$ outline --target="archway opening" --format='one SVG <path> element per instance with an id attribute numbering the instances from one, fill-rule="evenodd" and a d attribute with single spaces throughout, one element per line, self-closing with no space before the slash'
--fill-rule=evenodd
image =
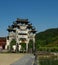
<path id="1" fill-rule="evenodd" d="M 11 42 L 10 43 L 10 47 L 9 45 L 10 49 L 8 50 L 13 51 L 13 45 L 16 45 L 16 40 L 14 39 L 13 38 Z"/>
<path id="2" fill-rule="evenodd" d="M 28 50 L 31 54 L 33 51 L 33 40 L 30 40 L 28 46 Z"/>
<path id="3" fill-rule="evenodd" d="M 21 47 L 20 53 L 21 52 L 25 53 L 26 51 L 26 43 L 20 43 Z"/>

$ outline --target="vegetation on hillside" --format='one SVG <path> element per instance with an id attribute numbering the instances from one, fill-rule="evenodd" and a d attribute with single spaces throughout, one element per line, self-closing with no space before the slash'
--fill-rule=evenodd
<path id="1" fill-rule="evenodd" d="M 51 28 L 53 29 L 49 29 L 47 30 L 36 34 L 36 46 L 37 50 L 41 50 L 52 51 L 58 51 L 58 28 Z"/>

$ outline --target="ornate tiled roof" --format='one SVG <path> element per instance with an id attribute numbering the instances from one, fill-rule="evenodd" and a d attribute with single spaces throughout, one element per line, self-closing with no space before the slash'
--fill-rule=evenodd
<path id="1" fill-rule="evenodd" d="M 19 23 L 27 23 L 25 24 L 29 23 L 28 20 L 29 19 L 21 19 L 17 18 L 16 22 Z"/>
<path id="2" fill-rule="evenodd" d="M 32 33 L 36 33 L 35 27 L 32 27 L 31 33 L 32 31 Z"/>
<path id="3" fill-rule="evenodd" d="M 7 31 L 11 32 L 10 31 L 16 32 L 15 31 L 12 26 L 8 26 L 8 27 Z"/>
<path id="4" fill-rule="evenodd" d="M 28 29 L 32 28 L 32 24 L 28 24 L 27 28 L 30 28 Z"/>

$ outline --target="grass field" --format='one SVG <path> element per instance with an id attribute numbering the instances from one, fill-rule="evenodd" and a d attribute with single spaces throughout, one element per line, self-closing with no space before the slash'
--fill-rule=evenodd
<path id="1" fill-rule="evenodd" d="M 0 65 L 9 65 L 21 58 L 26 54 L 19 53 L 21 54 L 16 54 L 12 53 L 8 54 L 9 53 L 2 53 L 4 54 L 0 54 Z"/>
<path id="2" fill-rule="evenodd" d="M 56 55 L 39 55 L 38 58 L 38 64 L 43 65 L 58 65 L 58 55 L 54 56 Z"/>

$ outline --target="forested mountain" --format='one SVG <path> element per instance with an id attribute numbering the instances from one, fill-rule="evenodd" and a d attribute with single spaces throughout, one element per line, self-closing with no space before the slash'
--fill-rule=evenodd
<path id="1" fill-rule="evenodd" d="M 41 48 L 45 49 L 44 48 L 48 49 L 46 48 L 50 49 L 54 49 L 57 48 L 58 50 L 58 28 L 51 28 L 53 29 L 49 29 L 42 32 L 36 34 L 36 45 L 37 49 L 41 49 L 39 48 L 43 49 Z"/>

